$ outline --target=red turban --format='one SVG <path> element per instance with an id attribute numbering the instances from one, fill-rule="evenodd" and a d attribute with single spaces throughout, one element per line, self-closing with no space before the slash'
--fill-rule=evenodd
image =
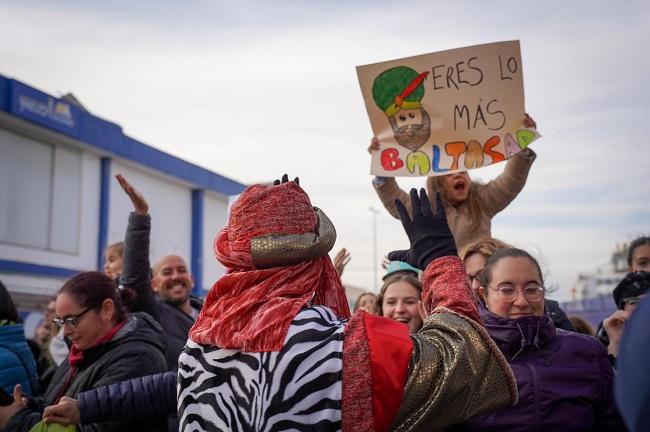
<path id="1" fill-rule="evenodd" d="M 328 306 L 338 317 L 345 318 L 350 316 L 348 304 L 339 278 L 327 253 L 295 264 L 282 265 L 283 254 L 270 248 L 272 254 L 276 254 L 277 267 L 265 268 L 255 268 L 255 254 L 269 253 L 268 249 L 260 251 L 251 251 L 251 242 L 269 235 L 279 239 L 297 235 L 318 233 L 319 219 L 305 192 L 294 181 L 273 186 L 255 185 L 248 188 L 232 206 L 228 224 L 217 236 L 214 243 L 215 256 L 227 269 L 227 274 L 215 283 L 208 295 L 204 306 L 189 334 L 190 339 L 194 342 L 247 352 L 278 351 L 282 348 L 287 331 L 293 319 L 300 309 L 307 304 Z"/>

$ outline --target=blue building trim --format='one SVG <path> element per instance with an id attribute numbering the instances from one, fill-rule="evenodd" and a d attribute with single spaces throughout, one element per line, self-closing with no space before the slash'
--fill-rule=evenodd
<path id="1" fill-rule="evenodd" d="M 82 270 L 59 267 L 23 262 L 0 259 L 0 272 L 16 273 L 40 276 L 60 278 L 69 278 L 81 272 Z"/>
<path id="2" fill-rule="evenodd" d="M 104 252 L 107 246 L 109 210 L 110 200 L 111 161 L 110 158 L 105 157 L 101 159 L 100 174 L 99 212 L 98 229 L 98 245 L 96 261 L 97 266 L 97 270 L 102 271 L 104 262 Z"/>
<path id="3" fill-rule="evenodd" d="M 199 189 L 192 190 L 192 221 L 191 244 L 191 268 L 194 279 L 193 295 L 197 296 L 202 296 L 204 292 L 202 280 L 203 266 L 203 239 L 204 191 Z"/>
<path id="4" fill-rule="evenodd" d="M 227 196 L 236 195 L 242 192 L 246 186 L 240 183 L 163 152 L 124 135 L 121 126 L 96 117 L 63 100 L 51 96 L 16 80 L 0 76 L 0 110 L 23 119 L 71 137 L 103 151 L 138 163 L 153 169 L 194 184 L 197 188 L 211 190 Z"/>

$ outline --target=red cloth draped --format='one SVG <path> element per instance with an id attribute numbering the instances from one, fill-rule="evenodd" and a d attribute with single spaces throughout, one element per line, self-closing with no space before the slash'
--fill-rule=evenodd
<path id="1" fill-rule="evenodd" d="M 221 231 L 215 240 L 214 246 L 216 258 L 228 269 L 227 274 L 214 284 L 206 299 L 204 306 L 189 334 L 190 339 L 195 342 L 248 352 L 278 351 L 282 348 L 285 336 L 294 317 L 305 304 L 329 306 L 337 316 L 345 318 L 350 316 L 348 304 L 339 278 L 328 255 L 316 259 L 289 266 L 257 270 L 253 267 L 250 249 L 250 238 L 271 234 L 298 234 L 316 231 L 316 217 L 308 197 L 297 184 L 290 182 L 276 186 L 254 185 L 247 189 L 232 207 L 228 227 Z"/>

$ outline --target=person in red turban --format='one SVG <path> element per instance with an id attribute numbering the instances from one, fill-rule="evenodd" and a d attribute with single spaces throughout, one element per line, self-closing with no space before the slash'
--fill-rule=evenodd
<path id="1" fill-rule="evenodd" d="M 257 431 L 304 430 L 333 431 L 436 431 L 483 413 L 517 402 L 516 384 L 509 366 L 482 325 L 439 198 L 437 211 L 434 215 L 425 192 L 411 191 L 412 220 L 401 203 L 397 203 L 411 246 L 409 250 L 392 252 L 388 258 L 404 261 L 424 270 L 424 289 L 421 310 L 426 319 L 420 332 L 410 336 L 406 325 L 359 310 L 351 317 L 344 291 L 328 254 L 336 239 L 335 229 L 323 211 L 313 206 L 297 181 L 288 181 L 286 174 L 280 183 L 250 186 L 232 206 L 228 224 L 215 238 L 215 257 L 227 268 L 227 273 L 213 285 L 178 363 L 178 411 L 181 431 L 211 431 L 232 430 Z"/>

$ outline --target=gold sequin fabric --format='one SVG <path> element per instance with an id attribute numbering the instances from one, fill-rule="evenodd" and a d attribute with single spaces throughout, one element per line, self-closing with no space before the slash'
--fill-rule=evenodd
<path id="1" fill-rule="evenodd" d="M 326 255 L 333 246 L 336 240 L 336 231 L 328 217 L 319 208 L 313 207 L 317 215 L 318 224 L 316 233 L 267 235 L 255 237 L 250 240 L 251 253 L 253 265 L 259 269 L 263 268 L 280 267 L 291 265 L 310 260 Z"/>
<path id="2" fill-rule="evenodd" d="M 481 325 L 446 308 L 436 308 L 425 322 L 423 328 L 413 336 L 414 348 L 409 368 L 408 379 L 400 409 L 391 430 L 400 432 L 441 431 L 448 426 L 463 422 L 469 418 L 517 403 L 517 390 L 515 378 L 505 359 L 487 332 Z"/>

